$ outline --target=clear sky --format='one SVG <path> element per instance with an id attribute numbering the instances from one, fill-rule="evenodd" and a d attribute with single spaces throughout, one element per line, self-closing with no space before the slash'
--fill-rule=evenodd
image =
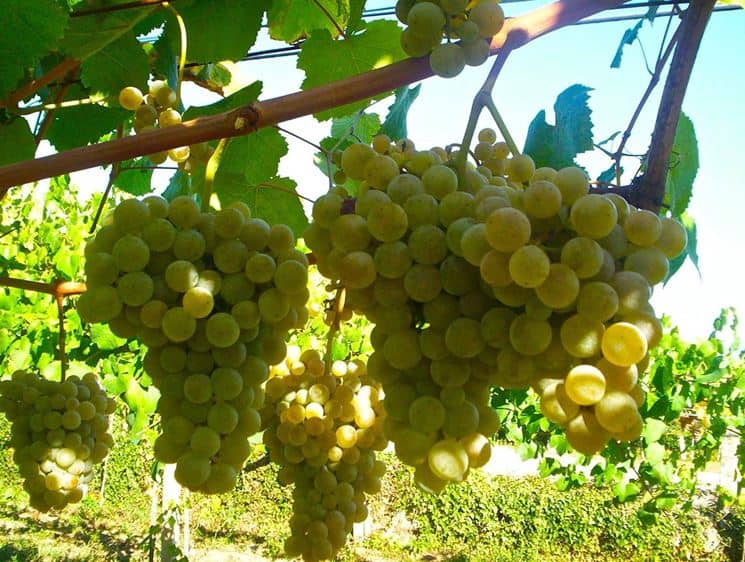
<path id="1" fill-rule="evenodd" d="M 745 181 L 739 167 L 742 162 L 742 137 L 745 126 L 745 10 L 714 14 L 704 38 L 683 107 L 694 123 L 699 144 L 700 167 L 689 211 L 698 222 L 701 277 L 688 262 L 664 289 L 657 288 L 653 301 L 658 312 L 670 315 L 687 338 L 705 337 L 711 329 L 711 323 L 723 306 L 735 306 L 745 318 L 745 269 L 742 254 L 745 250 Z M 570 27 L 547 35 L 512 53 L 495 87 L 495 100 L 520 148 L 524 141 L 528 125 L 539 109 L 546 109 L 548 122 L 553 122 L 552 107 L 558 93 L 577 82 L 593 88 L 590 101 L 596 142 L 626 126 L 649 79 L 638 43 L 626 48 L 621 69 L 610 69 L 610 63 L 624 30 L 634 25 L 633 21 Z M 473 96 L 488 72 L 488 64 L 478 68 L 468 68 L 456 79 L 427 79 L 409 115 L 409 135 L 419 147 L 456 143 L 462 136 Z M 264 81 L 263 99 L 297 91 L 304 75 L 295 68 L 295 57 L 240 63 L 247 77 Z M 280 172 L 298 181 L 300 193 L 317 198 L 326 188 L 326 180 L 312 164 L 313 149 L 300 141 L 289 139 L 290 151 L 281 164 Z M 646 151 L 659 99 L 660 85 L 640 118 L 626 150 L 635 153 Z M 316 143 L 329 133 L 329 125 L 307 117 L 283 124 L 288 129 Z M 644 26 L 640 36 L 645 51 L 653 64 L 667 20 L 662 18 Z M 580 161 L 595 177 L 611 163 L 605 157 L 581 156 Z M 508 15 L 517 15 L 549 2 L 537 0 L 504 5 Z M 209 103 L 211 97 L 187 87 L 186 100 L 198 105 Z M 76 174 L 78 184 L 106 184 L 99 173 Z M 368 8 L 392 6 L 393 0 L 369 0 Z M 262 32 L 257 48 L 275 46 Z M 372 110 L 384 115 L 389 101 L 379 102 Z M 491 126 L 485 115 L 482 125 Z"/>

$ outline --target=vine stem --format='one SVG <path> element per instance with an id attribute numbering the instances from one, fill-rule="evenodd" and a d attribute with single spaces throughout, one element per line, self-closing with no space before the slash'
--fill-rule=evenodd
<path id="1" fill-rule="evenodd" d="M 88 168 L 112 163 L 183 146 L 216 139 L 245 135 L 268 126 L 375 96 L 421 80 L 433 75 L 426 58 L 404 60 L 385 67 L 313 88 L 245 106 L 213 116 L 199 118 L 169 127 L 150 131 L 137 135 L 74 149 L 41 158 L 0 167 L 0 200 L 10 187 Z M 508 39 L 514 50 L 542 36 L 609 8 L 623 4 L 626 0 L 560 0 L 518 17 L 507 20 L 501 31 L 492 39 L 490 50 L 493 55 L 503 48 Z"/>
<path id="2" fill-rule="evenodd" d="M 58 313 L 59 327 L 59 336 L 58 347 L 59 357 L 61 368 L 61 382 L 65 381 L 67 361 L 66 352 L 66 337 L 64 311 L 64 299 L 69 296 L 82 294 L 86 291 L 86 287 L 85 283 L 57 280 L 52 283 L 44 283 L 7 277 L 0 277 L 0 286 L 13 288 L 17 288 L 22 290 L 48 294 L 54 297 Z"/>
<path id="3" fill-rule="evenodd" d="M 0 286 L 22 289 L 23 290 L 48 294 L 54 296 L 55 298 L 79 295 L 86 291 L 86 284 L 81 282 L 64 281 L 58 280 L 52 283 L 44 283 L 8 277 L 0 277 Z"/>
<path id="4" fill-rule="evenodd" d="M 680 33 L 672 59 L 663 91 L 648 154 L 646 171 L 631 194 L 632 198 L 631 202 L 638 207 L 658 212 L 663 205 L 670 156 L 685 94 L 703 34 L 715 5 L 715 0 L 693 0 L 689 5 L 683 16 Z"/>
<path id="5" fill-rule="evenodd" d="M 65 59 L 40 78 L 33 80 L 21 88 L 9 94 L 5 101 L 0 101 L 0 107 L 16 108 L 19 101 L 31 96 L 44 87 L 53 82 L 61 79 L 69 73 L 77 69 L 80 63 L 74 59 Z"/>
<path id="6" fill-rule="evenodd" d="M 334 299 L 333 309 L 334 313 L 333 319 L 328 331 L 325 356 L 325 373 L 330 375 L 332 363 L 332 357 L 333 343 L 340 328 L 341 320 L 341 315 L 344 309 L 346 294 L 344 286 L 337 289 Z"/>
<path id="7" fill-rule="evenodd" d="M 200 194 L 202 211 L 204 212 L 209 209 L 210 201 L 213 192 L 214 180 L 223 155 L 229 141 L 229 138 L 222 138 L 207 163 L 205 171 L 205 179 L 202 193 Z"/>
<path id="8" fill-rule="evenodd" d="M 103 210 L 113 188 L 113 186 L 121 170 L 121 162 L 113 162 L 108 181 L 101 200 L 100 201 L 92 222 L 89 234 L 93 234 L 95 230 Z M 123 125 L 120 125 L 117 130 L 117 137 L 121 138 L 124 132 Z"/>
<path id="9" fill-rule="evenodd" d="M 35 140 L 36 146 L 38 148 L 54 118 L 56 112 L 56 108 L 48 111 L 45 115 L 36 135 Z M 54 103 L 59 104 L 63 102 L 65 95 L 71 84 L 67 83 L 60 86 L 55 97 Z"/>
<path id="10" fill-rule="evenodd" d="M 324 14 L 330 21 L 337 30 L 340 36 L 347 40 L 347 37 L 339 23 L 335 19 L 325 6 L 323 6 L 319 0 L 311 0 Z"/>
<path id="11" fill-rule="evenodd" d="M 466 128 L 464 134 L 456 160 L 456 168 L 461 185 L 466 185 L 465 175 L 468 152 L 472 142 L 478 120 L 483 109 L 491 104 L 495 111 L 497 110 L 491 97 L 494 86 L 499 75 L 512 49 L 507 42 L 499 52 L 490 70 L 484 83 L 474 97 Z M 506 126 L 500 117 L 501 124 L 500 132 L 503 126 L 506 132 Z M 510 138 L 509 131 L 505 139 Z"/>
<path id="12" fill-rule="evenodd" d="M 623 151 L 642 110 L 659 81 L 662 72 L 680 36 L 682 25 L 679 25 L 665 48 L 664 52 L 658 58 L 655 68 L 648 85 L 639 102 L 623 134 L 617 150 L 611 156 L 615 162 L 615 167 L 616 183 L 620 184 L 621 167 L 620 164 L 621 160 L 624 155 Z"/>
<path id="13" fill-rule="evenodd" d="M 176 94 L 177 102 L 181 100 L 181 90 L 183 79 L 183 75 L 186 62 L 187 52 L 187 30 L 186 25 L 180 13 L 174 8 L 170 2 L 167 1 L 162 3 L 163 7 L 168 9 L 174 16 L 178 24 L 180 40 L 180 48 L 177 72 L 177 85 Z"/>
<path id="14" fill-rule="evenodd" d="M 67 359 L 66 352 L 66 336 L 65 325 L 64 302 L 64 297 L 56 293 L 55 298 L 58 313 L 59 329 L 59 339 L 58 343 L 60 366 L 60 381 L 64 383 L 66 376 Z"/>

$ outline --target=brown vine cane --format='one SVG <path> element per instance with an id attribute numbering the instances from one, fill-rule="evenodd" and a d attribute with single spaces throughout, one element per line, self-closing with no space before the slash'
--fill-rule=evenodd
<path id="1" fill-rule="evenodd" d="M 0 286 L 3 286 L 52 295 L 57 306 L 59 323 L 59 356 L 61 367 L 61 375 L 60 380 L 64 382 L 66 373 L 66 353 L 65 346 L 66 336 L 64 318 L 64 310 L 63 306 L 65 297 L 80 295 L 86 291 L 86 284 L 81 282 L 77 282 L 57 280 L 51 283 L 44 283 L 7 277 L 0 277 Z"/>

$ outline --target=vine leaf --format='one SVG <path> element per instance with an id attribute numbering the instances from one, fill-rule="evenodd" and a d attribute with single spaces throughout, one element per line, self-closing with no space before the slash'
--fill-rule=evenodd
<path id="1" fill-rule="evenodd" d="M 590 88 L 576 83 L 560 93 L 554 105 L 556 125 L 551 125 L 546 122 L 546 111 L 541 109 L 529 126 L 525 145 L 523 152 L 531 156 L 537 167 L 548 166 L 558 169 L 574 165 L 574 158 L 577 154 L 593 149 L 591 110 L 588 105 Z"/>
<path id="2" fill-rule="evenodd" d="M 297 61 L 297 67 L 305 72 L 306 76 L 301 88 L 305 90 L 324 84 L 369 71 L 396 62 L 405 56 L 399 44 L 400 29 L 395 21 L 379 20 L 368 23 L 363 32 L 342 41 L 334 40 L 328 30 L 316 30 L 304 43 Z M 321 121 L 350 114 L 369 105 L 369 100 L 364 100 L 314 114 Z M 381 99 L 388 94 L 382 94 L 374 99 Z"/>
<path id="3" fill-rule="evenodd" d="M 85 86 L 91 89 L 92 93 L 99 93 L 115 99 L 121 89 L 127 86 L 134 86 L 145 90 L 150 70 L 147 55 L 138 41 L 133 32 L 128 32 L 84 61 L 81 66 L 81 78 Z"/>
<path id="4" fill-rule="evenodd" d="M 214 181 L 214 191 L 223 206 L 235 201 L 242 201 L 248 204 L 254 215 L 263 219 L 271 224 L 284 223 L 291 227 L 299 237 L 308 223 L 299 198 L 293 193 L 297 184 L 290 179 L 277 176 L 280 160 L 288 151 L 288 143 L 276 128 L 264 128 L 252 134 L 232 139 L 225 151 Z M 267 186 L 276 186 L 275 190 Z"/>
<path id="5" fill-rule="evenodd" d="M 33 159 L 36 149 L 35 139 L 26 120 L 21 118 L 17 118 L 8 123 L 0 124 L 0 165 L 5 165 L 20 161 Z"/>
<path id="6" fill-rule="evenodd" d="M 349 137 L 354 137 L 363 143 L 370 144 L 374 136 L 378 133 L 381 128 L 380 117 L 375 113 L 362 113 L 362 114 L 340 117 L 333 120 L 331 128 L 331 136 L 337 140 Z M 350 138 L 350 145 L 354 139 Z"/>
<path id="7" fill-rule="evenodd" d="M 277 174 L 280 159 L 288 152 L 287 142 L 277 129 L 269 127 L 258 130 L 251 134 L 232 139 L 224 152 L 215 180 L 215 190 L 219 195 L 220 173 L 243 174 L 249 182 L 259 182 L 266 181 Z"/>
<path id="8" fill-rule="evenodd" d="M 396 140 L 402 139 L 408 137 L 407 124 L 407 118 L 410 107 L 419 95 L 421 84 L 411 88 L 404 87 L 396 90 L 394 103 L 388 108 L 388 113 L 382 126 L 380 132 L 388 135 L 391 139 Z"/>
<path id="9" fill-rule="evenodd" d="M 326 151 L 334 149 L 343 150 L 357 140 L 366 144 L 370 144 L 374 136 L 379 132 L 381 125 L 379 114 L 373 113 L 363 113 L 333 119 L 331 127 L 331 134 L 320 142 L 320 146 Z M 324 175 L 328 175 L 330 169 L 327 165 L 325 153 L 317 152 L 314 156 L 314 164 Z M 348 178 L 343 185 L 351 195 L 356 195 L 359 183 Z M 337 171 L 338 167 L 332 162 L 330 167 L 331 177 Z"/>
<path id="10" fill-rule="evenodd" d="M 96 142 L 104 135 L 113 130 L 131 113 L 120 108 L 111 108 L 93 104 L 65 108 L 57 111 L 47 133 L 46 137 L 58 151 L 62 151 Z M 68 98 L 73 99 L 86 95 L 83 89 L 78 87 L 72 87 L 68 92 Z"/>
<path id="11" fill-rule="evenodd" d="M 301 236 L 308 225 L 308 221 L 299 198 L 294 194 L 297 184 L 291 179 L 283 177 L 273 177 L 264 182 L 249 182 L 244 175 L 235 173 L 224 173 L 221 178 L 220 190 L 216 192 L 223 206 L 235 201 L 242 201 L 249 205 L 254 216 L 264 219 L 271 225 L 278 224 L 284 224 L 288 226 L 295 232 L 296 236 Z"/>
<path id="12" fill-rule="evenodd" d="M 333 37 L 340 35 L 334 22 L 344 29 L 350 21 L 351 13 L 350 0 L 275 0 L 268 12 L 268 18 L 269 32 L 272 39 L 279 40 L 291 43 L 307 37 L 315 30 L 325 30 Z M 317 5 L 320 3 L 334 21 Z"/>
<path id="13" fill-rule="evenodd" d="M 32 68 L 41 57 L 54 49 L 62 37 L 69 20 L 68 14 L 53 0 L 5 0 L 0 11 L 0 83 L 0 98 L 4 96 L 15 87 L 27 68 Z"/>
<path id="14" fill-rule="evenodd" d="M 673 217 L 679 217 L 686 211 L 692 195 L 693 185 L 699 166 L 699 160 L 697 140 L 693 124 L 690 118 L 686 114 L 681 113 L 677 126 L 671 153 L 671 161 L 666 180 L 666 202 Z"/>
<path id="15" fill-rule="evenodd" d="M 188 35 L 187 56 L 190 61 L 207 62 L 217 62 L 223 60 L 238 60 L 245 56 L 256 40 L 262 21 L 264 13 L 271 3 L 266 0 L 255 0 L 248 2 L 244 0 L 214 0 L 207 2 L 201 0 L 179 8 L 179 12 L 183 18 L 188 30 L 195 31 Z M 170 18 L 168 25 L 170 40 L 178 40 L 178 28 L 170 26 L 174 19 Z"/>
<path id="16" fill-rule="evenodd" d="M 366 0 L 350 0 L 350 15 L 346 30 L 347 34 L 355 32 L 363 28 L 364 24 L 362 16 Z"/>
<path id="17" fill-rule="evenodd" d="M 141 7 L 136 10 L 124 10 L 112 12 L 101 16 L 89 16 L 73 18 L 70 23 L 60 44 L 61 49 L 70 56 L 76 59 L 83 60 L 93 55 L 128 32 L 139 23 L 144 20 L 155 10 L 159 9 L 158 5 L 153 7 Z"/>
<path id="18" fill-rule="evenodd" d="M 153 172 L 152 168 L 141 168 L 144 166 L 151 166 L 150 160 L 142 158 L 125 164 L 115 179 L 114 184 L 117 188 L 133 195 L 138 196 L 145 195 L 151 191 L 151 180 Z M 127 164 L 128 165 L 139 169 L 126 169 Z"/>
<path id="19" fill-rule="evenodd" d="M 634 43 L 638 36 L 638 34 L 645 20 L 642 18 L 631 28 L 625 30 L 610 66 L 612 68 L 620 68 L 623 54 L 625 47 Z"/>
<path id="20" fill-rule="evenodd" d="M 247 105 L 257 100 L 262 90 L 262 82 L 256 81 L 231 95 L 213 104 L 205 106 L 191 106 L 183 115 L 184 120 L 190 120 L 198 117 L 214 115 L 245 105 Z"/>
<path id="21" fill-rule="evenodd" d="M 670 267 L 668 275 L 664 282 L 666 285 L 669 281 L 682 266 L 688 257 L 700 274 L 699 259 L 697 251 L 697 226 L 694 220 L 689 214 L 684 212 L 681 216 L 676 218 L 682 223 L 686 230 L 687 236 L 687 244 L 685 250 L 678 256 L 670 261 Z"/>

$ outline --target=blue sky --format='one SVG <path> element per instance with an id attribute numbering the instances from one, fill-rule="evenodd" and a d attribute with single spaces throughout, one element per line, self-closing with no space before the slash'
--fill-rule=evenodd
<path id="1" fill-rule="evenodd" d="M 657 288 L 653 301 L 659 313 L 669 314 L 689 339 L 707 336 L 711 323 L 723 306 L 734 306 L 745 316 L 745 268 L 741 254 L 745 240 L 745 177 L 739 167 L 743 159 L 741 138 L 745 129 L 745 72 L 742 56 L 745 51 L 745 10 L 714 14 L 704 38 L 683 107 L 694 123 L 699 144 L 700 167 L 689 212 L 698 220 L 701 277 L 688 262 L 665 288 Z M 543 37 L 512 53 L 496 84 L 494 99 L 519 146 L 523 144 L 528 125 L 538 111 L 546 108 L 548 122 L 553 122 L 552 107 L 558 93 L 577 82 L 593 88 L 590 101 L 596 141 L 625 128 L 649 79 L 638 43 L 626 48 L 621 69 L 610 69 L 610 63 L 624 30 L 634 25 L 629 21 L 569 27 Z M 434 78 L 424 81 L 420 95 L 409 114 L 409 135 L 421 148 L 457 142 L 462 136 L 473 96 L 488 72 L 488 64 L 478 68 L 468 68 L 455 79 Z M 264 81 L 263 100 L 298 90 L 304 75 L 295 68 L 295 57 L 240 63 L 246 78 Z M 315 198 L 327 188 L 326 180 L 312 164 L 313 149 L 300 141 L 289 139 L 290 151 L 281 164 L 280 172 L 298 181 L 300 193 Z M 660 85 L 644 110 L 627 147 L 628 152 L 643 153 L 648 145 L 659 99 Z M 328 133 L 329 123 L 318 123 L 310 116 L 282 124 L 286 128 L 316 143 Z M 654 62 L 666 21 L 660 18 L 652 26 L 645 24 L 640 36 L 648 57 Z M 579 160 L 595 176 L 610 164 L 604 156 L 582 155 Z M 508 15 L 517 15 L 549 2 L 537 0 L 504 5 Z M 198 105 L 211 102 L 210 96 L 191 88 L 184 89 L 186 101 Z M 101 171 L 76 175 L 79 184 L 103 185 Z M 370 8 L 392 5 L 393 0 L 367 2 Z M 261 35 L 257 49 L 274 46 L 266 36 Z M 384 115 L 389 101 L 379 102 L 372 110 Z M 486 116 L 482 117 L 483 125 L 492 126 Z"/>

